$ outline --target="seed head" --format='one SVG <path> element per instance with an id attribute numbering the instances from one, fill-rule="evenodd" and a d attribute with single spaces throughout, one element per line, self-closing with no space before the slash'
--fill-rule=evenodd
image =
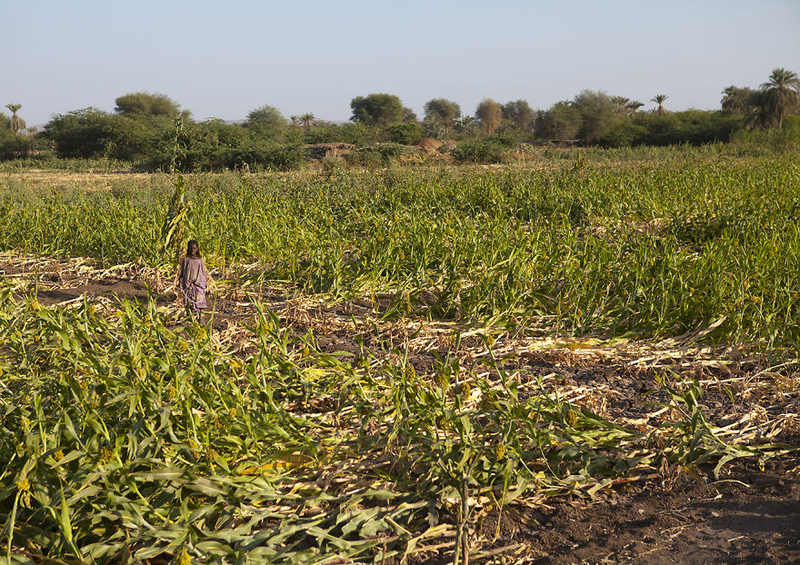
<path id="1" fill-rule="evenodd" d="M 577 422 L 578 418 L 578 416 L 576 411 L 572 409 L 570 409 L 567 414 L 566 419 L 567 422 L 569 426 L 574 427 Z"/>

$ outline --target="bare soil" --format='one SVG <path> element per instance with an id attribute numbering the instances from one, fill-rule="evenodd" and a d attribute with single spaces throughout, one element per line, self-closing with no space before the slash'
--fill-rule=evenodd
<path id="1" fill-rule="evenodd" d="M 800 460 L 796 451 L 766 461 L 738 460 L 727 465 L 717 477 L 711 467 L 692 471 L 681 468 L 663 469 L 657 479 L 628 482 L 591 497 L 557 496 L 542 503 L 476 511 L 471 536 L 481 551 L 472 562 L 498 563 L 800 563 Z M 665 398 L 656 380 L 668 374 L 696 377 L 704 388 L 703 408 L 709 421 L 727 431 L 727 440 L 748 443 L 779 443 L 800 448 L 800 375 L 794 361 L 773 362 L 735 347 L 707 347 L 694 342 L 699 333 L 657 343 L 616 343 L 497 332 L 493 332 L 495 356 L 508 356 L 506 368 L 520 379 L 538 378 L 557 389 L 562 398 L 627 426 L 648 426 L 663 416 L 654 403 Z M 288 327 L 301 334 L 312 329 L 322 351 L 356 353 L 364 346 L 378 356 L 391 357 L 398 344 L 404 345 L 418 374 L 429 374 L 437 357 L 457 355 L 464 366 L 481 367 L 487 356 L 484 343 L 472 328 L 452 323 L 409 319 L 387 320 L 383 316 L 391 297 L 336 303 L 295 296 L 286 288 L 268 288 L 247 294 L 237 287 L 218 287 L 212 294 L 213 309 L 212 326 L 221 341 L 246 334 L 242 327 L 254 318 L 254 297 L 274 311 Z M 154 273 L 131 265 L 104 271 L 87 260 L 44 260 L 35 257 L 4 254 L 0 256 L 0 275 L 13 284 L 19 297 L 36 288 L 38 302 L 47 305 L 76 303 L 84 297 L 146 301 L 151 294 L 160 305 L 171 306 L 179 301 L 173 289 Z M 433 551 L 416 562 L 445 563 L 451 560 Z"/>

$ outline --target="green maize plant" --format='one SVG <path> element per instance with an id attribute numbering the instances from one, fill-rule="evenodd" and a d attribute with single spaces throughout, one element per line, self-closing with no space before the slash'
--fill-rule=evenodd
<path id="1" fill-rule="evenodd" d="M 228 562 L 300 563 L 337 558 L 379 563 L 391 558 L 408 560 L 432 541 L 449 547 L 458 561 L 483 555 L 471 545 L 469 521 L 477 500 L 502 508 L 566 495 L 588 497 L 619 482 L 657 475 L 663 465 L 693 466 L 714 459 L 720 465 L 740 457 L 769 457 L 782 451 L 778 445 L 741 446 L 727 444 L 699 408 L 696 386 L 665 385 L 665 405 L 679 416 L 653 431 L 629 429 L 562 400 L 539 380 L 520 381 L 490 349 L 482 376 L 449 357 L 437 361 L 433 375 L 418 374 L 404 353 L 382 358 L 363 346 L 358 359 L 318 349 L 313 334 L 293 335 L 269 309 L 257 304 L 253 322 L 236 341 L 223 343 L 205 327 L 175 325 L 173 312 L 150 301 L 142 304 L 86 299 L 69 307 L 42 307 L 34 294 L 19 298 L 4 284 L 0 304 L 0 454 L 5 463 L 0 473 L 0 522 L 8 562 L 69 561 L 128 562 L 171 559 Z"/>
<path id="2" fill-rule="evenodd" d="M 586 153 L 580 170 L 559 154 L 540 168 L 477 169 L 414 168 L 342 172 L 333 177 L 312 171 L 290 175 L 194 174 L 189 188 L 179 172 L 173 181 L 170 210 L 165 211 L 154 185 L 111 187 L 111 192 L 47 188 L 32 190 L 12 184 L 0 189 L 0 247 L 42 254 L 97 257 L 105 264 L 131 262 L 162 268 L 175 259 L 162 250 L 168 245 L 177 253 L 188 228 L 201 243 L 211 266 L 260 265 L 241 285 L 290 284 L 299 295 L 322 294 L 341 301 L 366 296 L 374 304 L 389 303 L 383 314 L 389 317 L 415 316 L 580 335 L 666 338 L 715 326 L 703 339 L 709 342 L 737 342 L 766 351 L 776 347 L 794 348 L 800 337 L 797 309 L 798 270 L 794 266 L 800 242 L 798 219 L 800 174 L 792 156 L 735 157 L 720 153 L 721 149 L 650 150 Z"/>

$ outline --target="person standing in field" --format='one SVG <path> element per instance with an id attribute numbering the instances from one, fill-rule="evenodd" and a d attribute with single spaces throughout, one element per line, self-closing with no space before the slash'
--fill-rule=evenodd
<path id="1" fill-rule="evenodd" d="M 200 322 L 202 319 L 202 311 L 207 308 L 206 290 L 208 285 L 209 276 L 200 253 L 198 240 L 190 240 L 187 245 L 186 257 L 182 260 L 178 275 L 178 282 L 183 295 L 183 303 L 193 315 L 197 314 Z"/>

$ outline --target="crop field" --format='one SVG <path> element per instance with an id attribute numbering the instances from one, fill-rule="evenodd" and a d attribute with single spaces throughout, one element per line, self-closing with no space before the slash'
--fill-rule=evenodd
<path id="1" fill-rule="evenodd" d="M 333 167 L 289 173 L 155 174 L 0 172 L 0 547 L 7 562 L 193 563 L 468 563 L 633 562 L 651 554 L 668 560 L 799 559 L 800 385 L 797 351 L 800 334 L 800 167 L 794 155 L 737 156 L 687 147 L 646 154 L 568 150 L 557 158 L 493 167 L 395 167 L 363 171 Z M 212 276 L 210 314 L 198 325 L 183 312 L 175 290 L 175 250 L 165 250 L 163 230 L 173 194 L 185 188 L 188 207 L 181 218 L 182 238 L 197 238 Z"/>

